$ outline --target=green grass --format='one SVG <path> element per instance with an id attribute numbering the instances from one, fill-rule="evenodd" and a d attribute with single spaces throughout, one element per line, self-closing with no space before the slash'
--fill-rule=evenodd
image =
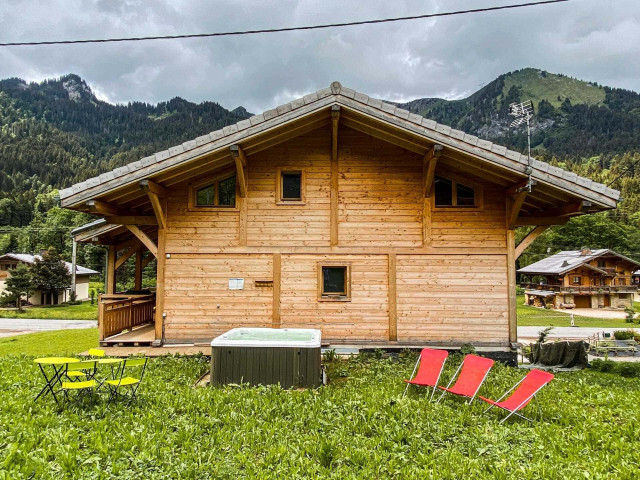
<path id="1" fill-rule="evenodd" d="M 558 108 L 567 96 L 573 105 L 580 104 L 594 105 L 603 104 L 605 99 L 605 90 L 601 87 L 595 87 L 587 82 L 551 73 L 547 73 L 545 77 L 541 77 L 538 69 L 527 68 L 505 77 L 503 93 L 506 96 L 512 86 L 522 86 L 521 99 L 531 99 L 536 106 L 544 99 L 550 102 L 554 107 Z M 562 100 L 557 100 L 559 95 Z"/>
<path id="2" fill-rule="evenodd" d="M 78 329 L 62 330 L 47 332 L 41 332 L 16 336 L 12 337 L 0 338 L 0 356 L 15 355 L 23 354 L 29 356 L 34 356 L 71 355 L 80 353 L 98 345 L 98 328 L 94 329 Z"/>
<path id="3" fill-rule="evenodd" d="M 557 327 L 571 326 L 570 311 L 563 311 L 555 309 L 547 309 L 529 306 L 524 304 L 524 295 L 517 295 L 517 316 L 518 326 L 559 326 Z M 575 326 L 602 328 L 633 328 L 634 324 L 625 323 L 625 319 L 609 319 L 589 317 L 574 316 Z"/>
<path id="4" fill-rule="evenodd" d="M 285 391 L 277 387 L 192 387 L 209 365 L 207 357 L 163 357 L 151 360 L 137 403 L 107 407 L 104 398 L 59 407 L 49 398 L 34 404 L 32 400 L 42 383 L 38 369 L 27 356 L 0 356 L 0 478 L 148 479 L 275 478 L 375 478 L 584 479 L 634 478 L 640 468 L 637 453 L 640 379 L 591 371 L 560 374 L 525 411 L 537 420 L 533 425 L 518 420 L 499 425 L 497 411 L 483 416 L 483 404 L 468 406 L 456 398 L 449 398 L 440 405 L 429 404 L 426 391 L 414 389 L 404 400 L 400 399 L 404 386 L 401 380 L 410 374 L 415 357 L 382 360 L 364 356 L 329 364 L 330 385 L 315 390 Z M 495 366 L 480 394 L 497 398 L 525 372 L 499 365 Z M 444 378 L 452 374 L 460 358 L 450 359 Z"/>
<path id="5" fill-rule="evenodd" d="M 95 305 L 91 305 L 90 300 L 77 305 L 59 305 L 36 307 L 32 307 L 24 308 L 23 312 L 19 312 L 14 309 L 0 309 L 0 318 L 24 318 L 47 319 L 63 319 L 86 320 L 96 320 L 98 313 L 97 300 Z"/>

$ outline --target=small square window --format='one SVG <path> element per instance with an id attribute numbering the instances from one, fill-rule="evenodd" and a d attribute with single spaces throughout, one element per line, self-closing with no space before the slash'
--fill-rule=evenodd
<path id="1" fill-rule="evenodd" d="M 282 172 L 282 185 L 281 200 L 286 201 L 288 200 L 301 201 L 302 185 L 302 172 Z"/>
<path id="2" fill-rule="evenodd" d="M 581 284 L 581 277 L 579 276 L 574 276 L 572 279 L 572 283 L 575 285 L 577 285 Z"/>
<path id="3" fill-rule="evenodd" d="M 350 265 L 319 264 L 318 273 L 318 296 L 320 300 L 350 301 Z"/>

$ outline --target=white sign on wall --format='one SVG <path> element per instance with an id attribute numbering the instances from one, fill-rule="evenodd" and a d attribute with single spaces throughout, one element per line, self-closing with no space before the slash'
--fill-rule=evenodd
<path id="1" fill-rule="evenodd" d="M 228 286 L 229 290 L 240 290 L 244 289 L 244 278 L 230 278 L 229 281 Z"/>

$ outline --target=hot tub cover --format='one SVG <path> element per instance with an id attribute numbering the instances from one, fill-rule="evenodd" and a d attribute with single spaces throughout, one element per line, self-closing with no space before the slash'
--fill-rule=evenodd
<path id="1" fill-rule="evenodd" d="M 320 348 L 321 344 L 321 331 L 317 329 L 290 329 L 286 328 L 282 329 L 266 328 L 235 328 L 215 338 L 211 343 L 211 347 L 278 347 L 301 348 Z"/>

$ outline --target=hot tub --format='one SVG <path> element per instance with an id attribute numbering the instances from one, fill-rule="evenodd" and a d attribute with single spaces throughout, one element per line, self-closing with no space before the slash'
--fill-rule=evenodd
<path id="1" fill-rule="evenodd" d="M 211 385 L 250 383 L 254 385 L 280 384 L 283 388 L 300 387 L 315 387 L 321 385 L 321 330 L 310 329 L 235 328 L 216 338 L 211 343 L 212 348 L 211 369 Z"/>

